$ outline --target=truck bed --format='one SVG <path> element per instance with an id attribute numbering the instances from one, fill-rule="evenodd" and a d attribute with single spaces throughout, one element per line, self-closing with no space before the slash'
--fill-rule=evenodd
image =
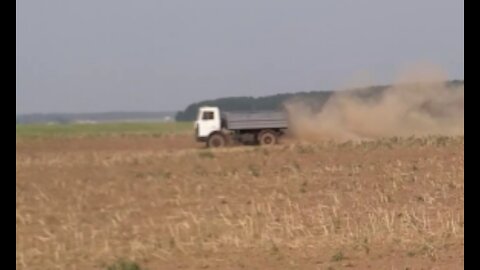
<path id="1" fill-rule="evenodd" d="M 225 128 L 232 130 L 242 130 L 265 129 L 286 129 L 288 126 L 288 119 L 286 113 L 273 111 L 271 112 L 230 112 L 225 112 L 222 117 L 225 124 Z"/>

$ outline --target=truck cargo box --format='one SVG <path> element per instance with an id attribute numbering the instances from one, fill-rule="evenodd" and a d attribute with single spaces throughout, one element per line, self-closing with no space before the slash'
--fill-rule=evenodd
<path id="1" fill-rule="evenodd" d="M 283 112 L 272 111 L 272 112 L 265 111 L 265 112 L 225 112 L 222 117 L 226 128 L 230 130 L 242 130 L 265 129 L 286 129 L 288 126 L 288 121 L 287 114 Z"/>

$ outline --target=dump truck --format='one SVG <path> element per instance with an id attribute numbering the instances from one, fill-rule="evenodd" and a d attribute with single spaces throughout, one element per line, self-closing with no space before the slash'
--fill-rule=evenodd
<path id="1" fill-rule="evenodd" d="M 195 132 L 195 136 L 197 141 L 206 143 L 207 147 L 222 147 L 233 143 L 248 144 L 273 145 L 278 143 L 280 137 L 285 134 L 288 128 L 288 116 L 286 112 L 282 111 L 264 111 L 242 112 L 223 112 L 217 107 L 200 107 L 197 118 L 194 124 Z"/>

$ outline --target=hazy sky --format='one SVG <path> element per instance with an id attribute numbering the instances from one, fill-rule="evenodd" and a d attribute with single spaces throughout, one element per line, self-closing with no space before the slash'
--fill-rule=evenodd
<path id="1" fill-rule="evenodd" d="M 456 0 L 311 0 L 241 0 L 193 0 L 189 1 L 175 0 L 16 0 L 16 113 L 45 112 L 94 112 L 120 110 L 129 111 L 147 110 L 152 111 L 183 109 L 188 104 L 202 99 L 246 95 L 258 96 L 283 92 L 325 90 L 341 87 L 354 77 L 366 72 L 370 73 L 376 83 L 390 83 L 396 72 L 407 64 L 419 61 L 428 61 L 444 67 L 452 79 L 464 77 L 464 2 Z"/>

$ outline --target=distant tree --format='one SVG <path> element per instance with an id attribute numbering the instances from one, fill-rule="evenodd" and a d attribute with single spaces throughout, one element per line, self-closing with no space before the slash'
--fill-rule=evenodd
<path id="1" fill-rule="evenodd" d="M 191 121 L 195 119 L 198 111 L 198 108 L 204 106 L 216 106 L 225 111 L 241 111 L 264 110 L 276 110 L 281 109 L 286 101 L 295 98 L 300 99 L 305 102 L 306 105 L 311 107 L 316 110 L 320 110 L 334 92 L 332 91 L 314 91 L 310 92 L 305 92 L 281 94 L 256 98 L 252 97 L 230 97 L 211 100 L 206 100 L 188 105 L 186 109 L 177 113 L 175 117 L 176 121 Z M 358 98 L 369 99 L 381 98 L 382 94 L 389 86 L 373 86 L 366 88 L 351 90 Z M 448 86 L 456 87 L 460 85 L 464 85 L 464 80 L 456 80 L 447 82 Z"/>

